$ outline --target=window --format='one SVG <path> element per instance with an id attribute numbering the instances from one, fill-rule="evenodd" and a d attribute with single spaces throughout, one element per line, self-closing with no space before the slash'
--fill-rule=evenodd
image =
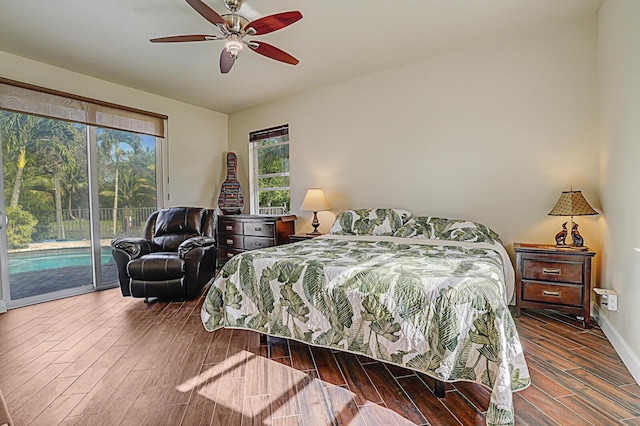
<path id="1" fill-rule="evenodd" d="M 290 178 L 289 155 L 289 139 L 288 124 L 250 133 L 250 151 L 252 151 L 251 184 L 252 193 L 251 204 L 251 213 L 256 214 L 276 215 L 287 214 L 290 210 Z"/>

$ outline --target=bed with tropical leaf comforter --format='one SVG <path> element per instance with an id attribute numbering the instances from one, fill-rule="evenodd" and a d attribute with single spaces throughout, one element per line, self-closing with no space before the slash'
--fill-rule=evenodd
<path id="1" fill-rule="evenodd" d="M 434 239 L 433 230 L 423 233 L 425 223 L 413 222 L 413 229 L 402 228 L 409 238 L 394 235 L 329 235 L 297 243 L 241 253 L 226 263 L 210 288 L 200 313 L 206 329 L 212 331 L 222 327 L 251 329 L 265 334 L 293 339 L 315 345 L 352 352 L 419 371 L 442 381 L 469 381 L 479 383 L 491 389 L 491 401 L 487 413 L 487 423 L 491 425 L 513 424 L 514 418 L 512 392 L 523 389 L 531 383 L 518 335 L 507 305 L 513 291 L 513 269 L 503 246 L 491 236 L 487 238 L 472 238 Z"/>

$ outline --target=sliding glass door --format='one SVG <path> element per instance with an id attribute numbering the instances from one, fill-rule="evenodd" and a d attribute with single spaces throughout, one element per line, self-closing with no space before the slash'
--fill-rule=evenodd
<path id="1" fill-rule="evenodd" d="M 122 236 L 139 236 L 147 216 L 158 207 L 158 187 L 156 174 L 160 139 L 129 132 L 98 128 L 81 124 L 0 110 L 0 132 L 2 152 L 0 187 L 5 195 L 0 199 L 0 265 L 3 293 L 9 307 L 15 307 L 117 285 L 117 272 L 111 256 L 110 240 Z"/>

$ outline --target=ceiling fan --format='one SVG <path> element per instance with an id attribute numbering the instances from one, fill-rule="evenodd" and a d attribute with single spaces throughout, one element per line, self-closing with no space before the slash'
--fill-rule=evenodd
<path id="1" fill-rule="evenodd" d="M 284 12 L 266 16 L 250 22 L 244 17 L 237 13 L 245 0 L 224 0 L 225 5 L 231 13 L 220 15 L 201 0 L 185 0 L 189 5 L 204 18 L 216 26 L 221 35 L 205 35 L 207 34 L 169 36 L 150 39 L 151 43 L 195 42 L 199 41 L 226 40 L 225 47 L 220 54 L 220 73 L 229 73 L 244 45 L 257 53 L 275 60 L 294 65 L 300 63 L 297 59 L 277 47 L 264 42 L 252 40 L 245 40 L 246 36 L 262 35 L 273 32 L 288 26 L 303 18 L 299 11 Z"/>

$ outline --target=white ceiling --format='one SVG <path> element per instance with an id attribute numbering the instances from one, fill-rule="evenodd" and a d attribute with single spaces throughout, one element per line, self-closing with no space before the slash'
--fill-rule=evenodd
<path id="1" fill-rule="evenodd" d="M 548 26 L 597 13 L 601 0 L 246 0 L 240 13 L 250 20 L 278 12 L 300 10 L 304 16 L 302 20 L 282 30 L 255 38 L 277 46 L 301 60 L 297 66 L 279 63 L 244 48 L 231 73 L 220 75 L 218 61 L 223 41 L 171 44 L 152 44 L 148 40 L 155 37 L 183 34 L 218 34 L 216 28 L 198 14 L 183 0 L 0 0 L 0 50 L 15 54 L 109 81 L 226 113 L 231 113 L 283 97 L 421 59 L 439 52 Z M 222 0 L 204 0 L 221 15 L 227 11 Z"/>

